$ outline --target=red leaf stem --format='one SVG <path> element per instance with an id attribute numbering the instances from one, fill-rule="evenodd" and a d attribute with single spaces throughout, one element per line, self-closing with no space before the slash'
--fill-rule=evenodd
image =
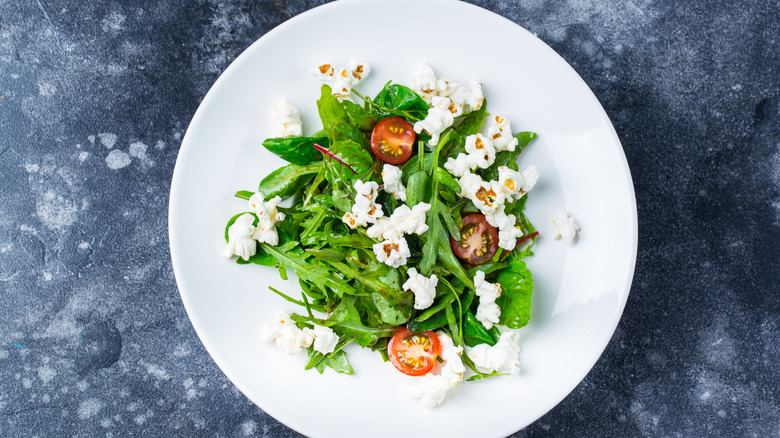
<path id="1" fill-rule="evenodd" d="M 331 152 L 328 149 L 321 146 L 314 142 L 313 147 L 322 153 L 333 159 L 334 159 L 351 170 L 354 174 L 358 173 L 348 164 L 343 161 Z"/>

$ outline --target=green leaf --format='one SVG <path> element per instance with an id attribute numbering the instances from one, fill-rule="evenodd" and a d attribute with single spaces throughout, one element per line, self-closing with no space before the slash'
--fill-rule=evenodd
<path id="1" fill-rule="evenodd" d="M 320 118 L 323 124 L 323 128 L 330 139 L 333 127 L 340 123 L 349 123 L 349 116 L 347 111 L 342 103 L 338 101 L 338 99 L 332 95 L 332 89 L 327 85 L 322 85 L 321 90 L 321 97 L 317 102 L 317 106 Z"/>
<path id="2" fill-rule="evenodd" d="M 406 203 L 410 208 L 419 203 L 424 202 L 430 199 L 431 195 L 430 178 L 426 172 L 422 171 L 417 171 L 409 177 L 406 187 Z"/>
<path id="3" fill-rule="evenodd" d="M 465 115 L 459 125 L 455 129 L 458 134 L 465 138 L 466 136 L 477 134 L 480 130 L 486 116 L 487 100 L 484 100 L 482 106 L 477 110 L 469 113 Z"/>
<path id="4" fill-rule="evenodd" d="M 501 333 L 495 325 L 490 330 L 486 329 L 483 325 L 470 310 L 465 312 L 463 323 L 463 336 L 466 346 L 471 347 L 481 344 L 486 343 L 492 346 L 496 344 Z"/>
<path id="5" fill-rule="evenodd" d="M 366 134 L 357 127 L 347 123 L 339 123 L 332 128 L 331 132 L 334 143 L 347 140 L 351 140 L 360 145 L 367 151 L 370 149 L 370 144 L 369 139 Z"/>
<path id="6" fill-rule="evenodd" d="M 348 115 L 349 121 L 350 124 L 364 131 L 368 131 L 372 130 L 378 121 L 378 117 L 362 106 L 346 100 L 343 103 Z"/>
<path id="7" fill-rule="evenodd" d="M 531 273 L 527 268 L 525 262 L 519 259 L 513 257 L 508 259 L 509 266 L 500 272 L 496 281 L 501 284 L 502 292 L 496 301 L 501 309 L 501 314 L 499 320 L 499 324 L 504 325 L 512 329 L 516 329 L 524 326 L 529 322 L 530 318 L 532 295 L 534 287 Z"/>
<path id="8" fill-rule="evenodd" d="M 398 329 L 394 326 L 381 325 L 377 327 L 369 327 L 364 324 L 356 307 L 356 297 L 346 295 L 324 323 L 324 325 L 329 326 L 338 331 L 354 338 L 356 343 L 362 347 L 366 347 L 375 342 L 380 338 L 392 336 Z"/>
<path id="9" fill-rule="evenodd" d="M 312 348 L 310 351 L 314 352 L 313 356 L 310 352 L 310 363 L 316 360 L 316 364 L 312 366 L 321 374 L 323 373 L 326 367 L 329 367 L 338 373 L 352 375 L 354 372 L 348 360 L 346 352 L 342 350 L 337 351 L 324 357 L 321 353 L 317 352 Z M 308 363 L 306 369 L 310 369 L 309 364 Z M 323 356 L 320 358 L 316 357 L 318 356 Z"/>
<path id="10" fill-rule="evenodd" d="M 276 257 L 280 265 L 293 269 L 301 280 L 310 282 L 316 286 L 325 293 L 329 290 L 331 290 L 340 296 L 347 294 L 355 294 L 357 291 L 347 283 L 340 280 L 337 276 L 333 275 L 333 271 L 325 266 L 307 261 L 308 253 L 297 254 L 289 250 L 296 245 L 292 245 L 288 250 L 284 247 L 275 247 L 261 242 L 261 245 L 266 252 Z M 298 242 L 290 242 L 296 244 Z"/>
<path id="11" fill-rule="evenodd" d="M 516 171 L 519 169 L 517 163 L 518 157 L 528 144 L 538 136 L 532 132 L 520 132 L 514 136 L 519 142 L 514 151 L 501 151 L 496 154 L 496 158 L 493 164 L 482 172 L 482 176 L 485 181 L 497 180 L 500 166 L 505 166 Z"/>
<path id="12" fill-rule="evenodd" d="M 317 174 L 323 166 L 322 162 L 317 161 L 305 166 L 301 166 L 296 164 L 290 164 L 277 169 L 266 176 L 260 183 L 258 187 L 258 192 L 262 193 L 265 199 L 269 199 L 278 196 L 285 198 L 295 194 L 303 188 L 313 177 L 312 175 Z"/>
<path id="13" fill-rule="evenodd" d="M 426 113 L 430 107 L 419 95 L 409 88 L 399 84 L 392 84 L 388 83 L 378 94 L 374 99 L 374 103 L 382 107 L 393 110 L 412 111 L 417 111 Z"/>
<path id="14" fill-rule="evenodd" d="M 333 143 L 328 151 L 339 159 L 338 160 L 328 156 L 324 157 L 324 162 L 327 169 L 327 177 L 331 184 L 344 184 L 348 189 L 351 192 L 355 180 L 359 179 L 368 180 L 374 165 L 374 160 L 370 153 L 365 150 L 361 145 L 351 140 L 344 140 Z"/>
<path id="15" fill-rule="evenodd" d="M 455 178 L 448 172 L 444 169 L 437 166 L 435 170 L 435 174 L 441 184 L 450 189 L 455 193 L 458 194 L 462 191 L 461 187 Z"/>
<path id="16" fill-rule="evenodd" d="M 323 136 L 317 137 L 298 137 L 276 138 L 269 138 L 263 141 L 263 145 L 266 149 L 289 162 L 300 166 L 304 166 L 308 164 L 317 157 L 319 156 L 319 152 L 312 146 L 315 142 L 326 148 L 329 143 L 327 138 Z"/>

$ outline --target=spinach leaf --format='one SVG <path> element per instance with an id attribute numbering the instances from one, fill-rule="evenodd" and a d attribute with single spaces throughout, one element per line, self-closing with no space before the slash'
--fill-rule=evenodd
<path id="1" fill-rule="evenodd" d="M 478 110 L 470 112 L 464 116 L 460 123 L 455 129 L 464 139 L 466 136 L 477 134 L 480 130 L 484 120 L 487 115 L 486 109 L 487 107 L 487 100 L 484 100 L 482 106 Z"/>
<path id="2" fill-rule="evenodd" d="M 368 131 L 372 130 L 378 121 L 378 117 L 362 106 L 346 100 L 343 103 L 348 115 L 349 123 L 354 126 L 364 131 Z"/>
<path id="3" fill-rule="evenodd" d="M 329 145 L 327 137 L 323 136 L 317 136 L 313 137 L 298 137 L 276 138 L 269 138 L 263 141 L 263 145 L 266 149 L 289 162 L 300 166 L 304 166 L 308 164 L 319 155 L 318 151 L 313 148 L 313 144 L 317 143 L 325 147 Z"/>
<path id="4" fill-rule="evenodd" d="M 464 341 L 468 347 L 473 347 L 480 344 L 486 343 L 492 346 L 496 344 L 500 335 L 499 329 L 495 326 L 494 326 L 488 331 L 476 317 L 470 309 L 465 312 L 463 323 L 463 335 Z"/>
<path id="5" fill-rule="evenodd" d="M 349 123 L 349 118 L 348 113 L 344 106 L 337 98 L 332 95 L 331 88 L 327 85 L 322 85 L 321 90 L 321 96 L 317 103 L 318 111 L 323 124 L 323 128 L 327 136 L 332 139 L 332 131 L 333 127 L 340 123 Z"/>
<path id="6" fill-rule="evenodd" d="M 311 181 L 313 175 L 318 173 L 322 167 L 322 162 L 314 162 L 305 166 L 301 166 L 296 164 L 291 164 L 282 167 L 272 172 L 261 181 L 258 188 L 258 192 L 262 193 L 266 200 L 276 196 L 287 197 L 295 194 Z"/>
<path id="7" fill-rule="evenodd" d="M 516 257 L 512 257 L 507 260 L 510 265 L 500 272 L 496 281 L 501 284 L 502 292 L 496 301 L 501 309 L 501 314 L 499 320 L 499 324 L 504 325 L 512 329 L 516 329 L 524 326 L 529 322 L 532 298 L 532 294 L 534 287 L 531 273 L 527 268 L 525 262 Z"/>
<path id="8" fill-rule="evenodd" d="M 430 107 L 420 96 L 408 87 L 398 84 L 394 84 L 388 83 L 378 94 L 374 99 L 373 103 L 389 109 L 410 111 L 422 111 L 426 112 Z"/>

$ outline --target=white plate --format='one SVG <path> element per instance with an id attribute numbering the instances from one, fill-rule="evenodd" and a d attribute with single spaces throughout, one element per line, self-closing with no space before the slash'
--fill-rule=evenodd
<path id="1" fill-rule="evenodd" d="M 342 1 L 305 12 L 264 35 L 231 64 L 205 97 L 184 138 L 173 175 L 169 216 L 170 243 L 174 270 L 183 301 L 195 329 L 209 353 L 232 382 L 263 410 L 297 431 L 310 436 L 407 436 L 505 436 L 525 427 L 559 403 L 587 374 L 611 338 L 625 305 L 633 275 L 637 244 L 637 217 L 632 182 L 622 148 L 609 119 L 588 87 L 568 64 L 536 37 L 504 18 L 471 5 L 448 0 Z M 531 324 L 522 329 L 521 374 L 460 384 L 450 391 L 445 403 L 431 411 L 399 393 L 404 377 L 373 353 L 355 348 L 348 350 L 355 374 L 351 376 L 303 370 L 305 355 L 287 355 L 257 340 L 257 330 L 280 310 L 294 308 L 267 290 L 269 284 L 289 293 L 298 292 L 296 281 L 281 281 L 275 269 L 240 265 L 222 258 L 224 224 L 230 216 L 247 208 L 245 202 L 231 197 L 237 189 L 254 189 L 261 178 L 284 163 L 259 145 L 268 134 L 268 112 L 281 97 L 287 97 L 301 110 L 306 134 L 320 129 L 315 103 L 320 86 L 308 72 L 320 60 L 344 65 L 351 59 L 367 60 L 374 71 L 357 89 L 372 96 L 389 80 L 409 84 L 416 64 L 426 61 L 440 75 L 465 83 L 475 78 L 483 83 L 489 111 L 507 116 L 514 131 L 533 130 L 540 136 L 521 157 L 521 166 L 536 164 L 542 177 L 528 199 L 527 214 L 541 232 L 530 266 L 536 283 Z M 558 209 L 566 209 L 583 227 L 578 243 L 570 247 L 552 239 L 551 217 Z"/>

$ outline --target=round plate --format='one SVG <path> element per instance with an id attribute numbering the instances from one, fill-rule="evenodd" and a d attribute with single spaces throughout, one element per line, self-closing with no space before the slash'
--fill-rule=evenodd
<path id="1" fill-rule="evenodd" d="M 233 62 L 212 87 L 193 118 L 181 146 L 172 181 L 169 215 L 171 254 L 181 296 L 195 330 L 219 367 L 242 392 L 271 416 L 308 436 L 404 436 L 411 431 L 420 436 L 506 436 L 526 426 L 554 407 L 585 377 L 607 344 L 622 314 L 633 276 L 637 244 L 637 216 L 632 182 L 622 148 L 607 115 L 585 83 L 566 62 L 536 37 L 506 19 L 472 5 L 448 0 L 397 0 L 390 2 L 340 0 L 303 13 L 267 33 Z M 269 134 L 269 110 L 284 96 L 300 109 L 307 135 L 321 129 L 315 105 L 320 85 L 309 73 L 321 61 L 345 66 L 352 59 L 369 62 L 373 73 L 356 88 L 364 95 L 375 95 L 387 81 L 410 84 L 416 64 L 429 63 L 437 74 L 465 84 L 474 78 L 483 83 L 489 112 L 509 118 L 513 131 L 529 130 L 540 136 L 520 157 L 521 168 L 534 163 L 542 175 L 527 204 L 527 213 L 542 235 L 528 264 L 536 282 L 531 323 L 521 330 L 520 375 L 465 382 L 453 388 L 442 405 L 429 410 L 402 395 L 399 387 L 408 380 L 377 354 L 357 348 L 347 349 L 355 375 L 304 371 L 305 354 L 287 355 L 256 338 L 259 327 L 284 309 L 299 311 L 268 290 L 268 285 L 293 295 L 299 292 L 296 280 L 282 281 L 274 268 L 241 266 L 222 257 L 224 224 L 233 214 L 246 210 L 246 203 L 231 196 L 238 190 L 253 190 L 264 176 L 285 163 L 259 146 Z M 571 246 L 553 239 L 552 216 L 563 208 L 583 226 L 577 243 Z"/>

